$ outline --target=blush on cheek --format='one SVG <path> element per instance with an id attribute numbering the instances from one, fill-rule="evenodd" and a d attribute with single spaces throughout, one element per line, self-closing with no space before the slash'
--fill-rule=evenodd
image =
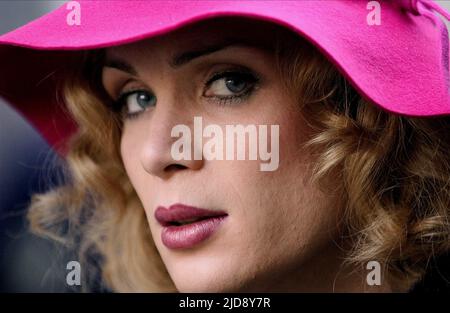
<path id="1" fill-rule="evenodd" d="M 134 175 L 138 170 L 139 160 L 138 158 L 139 154 L 137 150 L 136 152 L 137 145 L 131 140 L 126 136 L 122 136 L 120 144 L 120 151 L 122 160 L 126 171 L 128 176 L 132 180 Z"/>

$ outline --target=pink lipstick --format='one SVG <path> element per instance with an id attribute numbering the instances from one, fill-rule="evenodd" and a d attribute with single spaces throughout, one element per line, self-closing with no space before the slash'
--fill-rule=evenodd
<path id="1" fill-rule="evenodd" d="M 210 210 L 181 204 L 175 204 L 167 208 L 162 206 L 158 206 L 154 214 L 156 219 L 163 227 L 161 234 L 161 238 L 164 245 L 171 249 L 175 249 L 190 248 L 204 241 L 213 235 L 213 234 L 225 220 L 228 215 L 225 211 Z"/>

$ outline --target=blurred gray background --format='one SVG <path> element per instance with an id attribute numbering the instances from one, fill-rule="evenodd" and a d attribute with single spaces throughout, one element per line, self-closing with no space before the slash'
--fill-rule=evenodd
<path id="1" fill-rule="evenodd" d="M 66 265 L 71 259 L 70 254 L 54 244 L 30 235 L 27 231 L 23 216 L 31 193 L 46 190 L 49 181 L 54 180 L 57 171 L 49 160 L 57 160 L 56 156 L 37 133 L 15 112 L 0 98 L 0 272 L 0 292 L 53 292 L 80 291 L 76 288 L 67 288 L 65 283 Z M 64 4 L 67 1 L 10 1 L 0 0 L 0 34 L 10 31 Z M 418 290 L 450 290 L 439 278 L 446 269 L 440 269 L 438 274 L 430 274 L 429 283 L 419 287 Z M 450 1 L 437 1 L 443 6 L 450 11 Z"/>
<path id="2" fill-rule="evenodd" d="M 78 286 L 70 287 L 66 285 L 66 265 L 68 261 L 77 259 L 63 248 L 49 241 L 31 235 L 27 230 L 24 214 L 32 193 L 46 190 L 50 183 L 55 184 L 58 168 L 58 158 L 37 133 L 28 123 L 0 98 L 0 271 L 0 292 L 75 292 L 80 290 Z M 10 1 L 0 0 L 0 34 L 3 34 L 27 23 L 64 4 L 67 1 Z"/>

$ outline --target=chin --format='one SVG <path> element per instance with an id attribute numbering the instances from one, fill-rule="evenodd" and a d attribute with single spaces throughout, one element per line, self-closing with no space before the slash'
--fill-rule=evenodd
<path id="1" fill-rule="evenodd" d="M 239 292 L 243 287 L 246 280 L 242 274 L 242 267 L 240 268 L 230 267 L 230 262 L 224 262 L 217 258 L 212 262 L 201 262 L 200 260 L 190 263 L 187 261 L 182 261 L 176 264 L 172 264 L 168 267 L 170 275 L 176 287 L 179 292 L 194 292 L 192 293 L 205 292 L 217 293 L 224 292 Z"/>
<path id="2" fill-rule="evenodd" d="M 234 281 L 233 277 L 224 278 L 223 276 L 219 277 L 218 278 L 216 274 L 212 273 L 209 275 L 199 275 L 195 272 L 194 275 L 186 275 L 182 277 L 176 277 L 173 279 L 176 287 L 179 292 L 184 293 L 195 293 L 208 292 L 212 293 L 233 292 L 238 292 L 240 288 Z"/>

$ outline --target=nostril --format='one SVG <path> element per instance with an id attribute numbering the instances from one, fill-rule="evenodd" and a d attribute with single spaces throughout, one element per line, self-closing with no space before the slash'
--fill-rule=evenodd
<path id="1" fill-rule="evenodd" d="M 179 170 L 187 169 L 187 166 L 186 166 L 179 164 L 171 164 L 167 166 L 164 170 L 165 172 L 169 172 Z"/>

